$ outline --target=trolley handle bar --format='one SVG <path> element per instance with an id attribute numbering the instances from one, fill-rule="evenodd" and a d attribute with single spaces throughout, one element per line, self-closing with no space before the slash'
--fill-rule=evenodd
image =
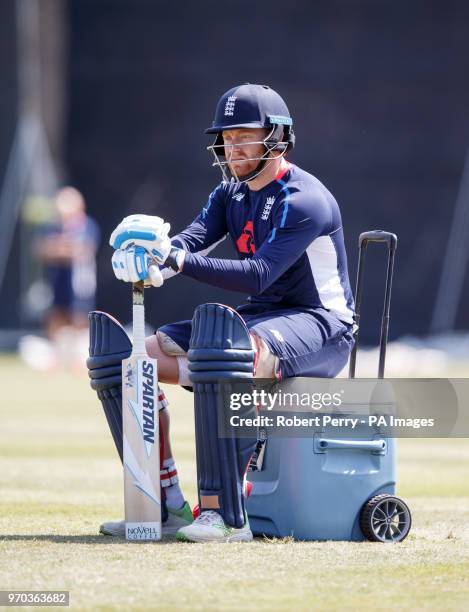
<path id="1" fill-rule="evenodd" d="M 361 233 L 359 237 L 359 256 L 357 276 L 355 296 L 355 323 L 357 327 L 354 334 L 355 343 L 350 356 L 349 371 L 349 378 L 355 378 L 356 359 L 360 329 L 360 321 L 363 287 L 364 267 L 366 248 L 370 242 L 387 244 L 388 250 L 388 259 L 386 277 L 385 293 L 380 336 L 380 344 L 378 374 L 378 378 L 383 378 L 384 376 L 387 342 L 388 338 L 390 305 L 393 273 L 395 255 L 397 247 L 397 236 L 393 233 L 382 230 L 372 230 L 370 231 Z"/>
<path id="2" fill-rule="evenodd" d="M 364 232 L 360 234 L 359 239 L 359 249 L 366 248 L 369 242 L 383 243 L 387 244 L 389 250 L 395 251 L 397 248 L 397 238 L 396 234 L 382 230 L 371 230 L 373 231 Z"/>

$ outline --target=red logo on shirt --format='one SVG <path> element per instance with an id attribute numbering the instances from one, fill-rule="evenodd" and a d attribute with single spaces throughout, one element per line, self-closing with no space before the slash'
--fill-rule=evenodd
<path id="1" fill-rule="evenodd" d="M 242 233 L 239 237 L 236 242 L 237 247 L 239 252 L 245 254 L 253 254 L 257 251 L 254 242 L 253 221 L 247 221 L 245 225 Z"/>

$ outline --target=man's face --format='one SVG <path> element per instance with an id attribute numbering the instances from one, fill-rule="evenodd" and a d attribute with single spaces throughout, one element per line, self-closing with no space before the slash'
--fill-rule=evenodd
<path id="1" fill-rule="evenodd" d="M 237 128 L 239 129 L 226 130 L 222 132 L 223 139 L 225 147 L 225 157 L 229 165 L 232 172 L 239 177 L 244 176 L 255 170 L 259 162 L 256 158 L 260 158 L 265 152 L 265 147 L 261 144 L 247 144 L 254 142 L 260 143 L 268 135 L 268 130 L 263 128 Z"/>

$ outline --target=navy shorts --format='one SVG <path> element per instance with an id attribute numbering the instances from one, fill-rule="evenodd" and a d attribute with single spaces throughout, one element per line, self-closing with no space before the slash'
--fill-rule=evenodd
<path id="1" fill-rule="evenodd" d="M 342 322 L 334 315 L 323 309 L 316 309 L 310 312 L 291 308 L 272 309 L 248 304 L 236 308 L 250 330 L 264 340 L 272 353 L 278 357 L 281 378 L 304 376 L 333 378 L 345 367 L 353 345 L 352 326 Z M 176 342 L 184 351 L 188 351 L 192 325 L 191 319 L 161 326 L 158 331 L 163 332 Z"/>

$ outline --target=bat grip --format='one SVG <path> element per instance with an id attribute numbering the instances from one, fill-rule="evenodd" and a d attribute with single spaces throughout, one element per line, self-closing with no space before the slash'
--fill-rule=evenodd
<path id="1" fill-rule="evenodd" d="M 145 354 L 145 323 L 144 300 L 143 295 L 144 289 L 143 282 L 133 284 L 133 353 L 138 354 Z"/>

